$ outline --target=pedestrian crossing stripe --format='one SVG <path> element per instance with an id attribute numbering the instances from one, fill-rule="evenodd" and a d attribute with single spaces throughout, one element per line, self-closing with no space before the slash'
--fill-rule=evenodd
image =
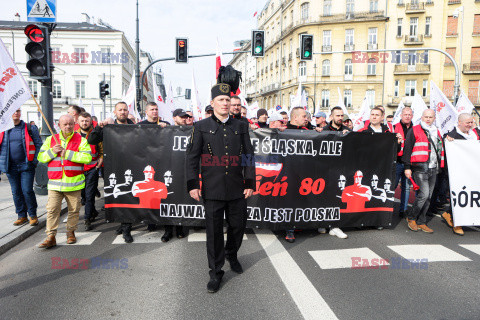
<path id="1" fill-rule="evenodd" d="M 390 264 L 387 261 L 368 248 L 364 247 L 364 248 L 339 249 L 333 250 L 323 250 L 309 251 L 309 253 L 321 269 L 330 269 L 353 268 L 363 266 L 361 261 L 366 260 L 370 266 L 375 260 L 378 266 L 386 266 Z"/>
<path id="2" fill-rule="evenodd" d="M 418 260 L 427 259 L 428 262 L 459 261 L 470 261 L 472 260 L 456 252 L 441 245 L 396 245 L 387 247 L 396 252 L 399 255 L 406 259 Z"/>
<path id="3" fill-rule="evenodd" d="M 462 245 L 460 244 L 459 246 L 470 251 L 476 253 L 474 254 L 480 255 L 480 245 L 472 244 Z"/>
<path id="4" fill-rule="evenodd" d="M 101 232 L 75 232 L 75 236 L 77 240 L 78 241 L 74 244 L 70 244 L 69 246 L 74 245 L 81 245 L 83 246 L 90 245 L 100 236 Z M 57 233 L 56 238 L 56 242 L 57 246 L 67 245 L 66 241 L 67 241 L 66 233 Z M 38 245 L 43 242 L 43 240 L 41 241 Z"/>
<path id="5" fill-rule="evenodd" d="M 157 232 L 139 231 L 133 230 L 135 231 L 131 231 L 131 234 L 134 239 L 134 243 L 141 244 L 157 243 L 161 243 L 161 237 L 163 236 L 163 232 Z M 188 242 L 206 242 L 206 232 L 190 232 L 186 238 Z M 111 244 L 125 244 L 125 242 L 122 235 L 118 235 Z M 248 240 L 247 236 L 244 233 L 243 240 Z M 224 234 L 224 238 L 226 242 L 226 234 Z"/>

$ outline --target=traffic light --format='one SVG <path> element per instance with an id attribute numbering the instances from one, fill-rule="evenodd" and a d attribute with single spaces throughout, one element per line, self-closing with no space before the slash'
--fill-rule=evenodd
<path id="1" fill-rule="evenodd" d="M 305 34 L 301 34 L 300 42 L 301 46 L 301 51 L 300 60 L 304 61 L 307 60 L 312 60 L 313 56 L 313 35 Z"/>
<path id="2" fill-rule="evenodd" d="M 40 80 L 48 80 L 51 76 L 51 63 L 50 58 L 49 32 L 47 27 L 33 24 L 29 24 L 24 30 L 25 35 L 30 39 L 25 47 L 25 50 L 29 56 L 26 66 L 30 73 L 30 78 Z"/>
<path id="3" fill-rule="evenodd" d="M 101 81 L 99 84 L 99 93 L 100 99 L 105 100 L 106 96 L 109 95 L 109 91 L 107 90 L 109 87 L 109 86 L 105 81 Z"/>
<path id="4" fill-rule="evenodd" d="M 257 57 L 262 57 L 264 56 L 265 42 L 264 34 L 265 34 L 263 30 L 253 30 L 252 33 L 252 39 L 251 44 L 252 52 L 252 56 Z"/>
<path id="5" fill-rule="evenodd" d="M 176 38 L 176 62 L 179 63 L 188 63 L 188 39 L 186 38 Z"/>

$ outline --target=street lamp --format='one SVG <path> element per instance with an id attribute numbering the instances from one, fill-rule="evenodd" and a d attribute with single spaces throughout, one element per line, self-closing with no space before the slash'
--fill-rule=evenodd
<path id="1" fill-rule="evenodd" d="M 454 10 L 453 15 L 454 18 L 458 19 L 461 12 L 461 16 L 462 22 L 461 20 L 460 39 L 460 49 L 459 53 L 460 55 L 459 60 L 459 64 L 460 68 L 463 68 L 462 61 L 462 56 L 463 38 L 463 34 L 464 14 L 464 8 L 465 7 L 461 6 Z M 460 77 L 459 81 L 461 84 L 461 76 L 462 72 L 460 72 Z"/>

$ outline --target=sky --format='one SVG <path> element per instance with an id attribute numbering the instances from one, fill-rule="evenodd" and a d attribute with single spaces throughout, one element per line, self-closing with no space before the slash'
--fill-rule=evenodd
<path id="1" fill-rule="evenodd" d="M 175 57 L 175 37 L 189 37 L 189 55 L 216 53 L 216 42 L 218 37 L 220 48 L 223 52 L 232 52 L 234 41 L 251 38 L 251 30 L 256 28 L 256 20 L 253 16 L 256 11 L 260 12 L 267 0 L 199 0 L 195 1 L 161 0 L 139 0 L 139 10 L 140 48 L 150 53 L 154 59 Z M 82 13 L 86 13 L 95 20 L 99 18 L 116 29 L 124 31 L 130 43 L 135 51 L 136 25 L 136 0 L 84 0 L 80 1 L 66 0 L 57 0 L 57 22 L 80 22 L 84 20 Z M 173 61 L 161 63 L 167 87 L 171 83 L 175 93 L 177 87 L 192 88 L 192 71 L 194 70 L 200 97 L 202 103 L 209 101 L 210 89 L 211 85 L 215 83 L 215 57 L 190 59 L 187 65 L 177 64 Z M 3 0 L 0 12 L 0 20 L 13 20 L 15 13 L 19 13 L 22 21 L 26 21 L 26 1 L 7 1 Z M 223 56 L 227 63 L 233 55 Z"/>

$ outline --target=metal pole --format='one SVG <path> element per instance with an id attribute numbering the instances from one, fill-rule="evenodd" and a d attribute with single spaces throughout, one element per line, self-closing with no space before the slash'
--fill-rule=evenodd
<path id="1" fill-rule="evenodd" d="M 139 23 L 138 4 L 138 0 L 136 2 L 136 56 L 136 72 L 137 104 L 137 110 L 139 110 L 140 106 L 140 101 L 143 100 L 143 88 L 143 78 L 142 76 L 142 81 L 140 84 L 140 55 L 139 42 L 140 44 L 139 35 Z"/>
<path id="2" fill-rule="evenodd" d="M 459 51 L 460 56 L 459 61 L 460 67 L 464 67 L 462 65 L 462 57 L 463 39 L 463 34 L 464 16 L 464 8 L 465 7 L 461 6 L 462 15 L 462 19 L 460 37 L 460 53 Z M 455 94 L 455 106 L 458 99 L 458 93 L 457 91 Z M 459 81 L 461 81 L 461 75 L 460 73 L 460 77 Z M 458 89 L 456 90 L 458 91 Z"/>
<path id="3" fill-rule="evenodd" d="M 102 99 L 103 103 L 103 119 L 101 120 L 105 120 L 106 118 L 106 106 L 105 97 Z M 103 73 L 103 81 L 105 84 L 105 73 Z"/>
<path id="4" fill-rule="evenodd" d="M 314 106 L 313 111 L 315 115 L 316 111 L 316 102 L 315 104 L 316 98 L 316 76 L 317 70 L 316 72 L 317 67 L 316 63 L 316 59 L 315 58 L 314 65 L 314 94 Z"/>
<path id="5" fill-rule="evenodd" d="M 373 50 L 351 51 L 336 51 L 328 52 L 328 54 L 341 53 L 347 53 L 353 55 L 362 52 L 387 52 L 391 51 L 393 55 L 395 51 L 435 51 L 439 52 L 443 54 L 449 58 L 453 63 L 455 70 L 454 93 L 454 102 L 458 101 L 458 93 L 460 85 L 459 83 L 460 75 L 460 70 L 454 58 L 447 52 L 443 50 L 437 48 L 427 47 L 415 47 L 407 49 L 402 48 L 398 49 L 379 49 Z M 314 52 L 313 54 L 325 54 L 327 53 L 321 52 Z M 385 57 L 386 60 L 389 57 Z"/>

